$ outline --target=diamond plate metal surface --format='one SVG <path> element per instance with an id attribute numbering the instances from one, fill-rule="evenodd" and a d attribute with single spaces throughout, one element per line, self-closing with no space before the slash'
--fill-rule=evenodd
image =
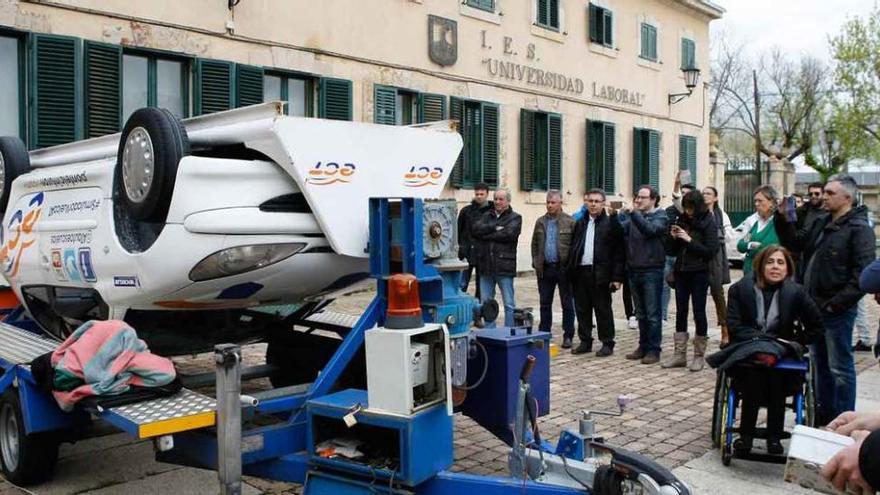
<path id="1" fill-rule="evenodd" d="M 55 350 L 60 343 L 56 341 L 16 327 L 5 323 L 0 323 L 0 358 L 8 362 L 16 364 L 29 364 L 34 358 Z"/>
<path id="2" fill-rule="evenodd" d="M 348 328 L 353 328 L 356 324 L 359 318 L 360 317 L 337 312 L 329 311 L 326 310 L 319 313 L 313 314 L 306 319 L 307 322 L 311 322 L 327 324 Z"/>
<path id="3" fill-rule="evenodd" d="M 110 409 L 109 411 L 126 419 L 139 426 L 156 422 L 187 417 L 216 410 L 216 403 L 214 399 L 184 388 L 177 394 L 171 397 L 161 398 L 139 403 L 122 406 Z"/>

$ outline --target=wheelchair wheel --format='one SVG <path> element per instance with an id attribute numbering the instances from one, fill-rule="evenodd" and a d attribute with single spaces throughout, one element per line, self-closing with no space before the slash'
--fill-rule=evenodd
<path id="1" fill-rule="evenodd" d="M 805 380 L 805 391 L 804 406 L 805 410 L 804 419 L 804 424 L 809 427 L 814 427 L 816 419 L 816 404 L 814 384 L 815 384 L 815 369 L 813 368 L 812 361 L 810 362 Z"/>
<path id="2" fill-rule="evenodd" d="M 721 425 L 724 420 L 723 409 L 723 403 L 726 399 L 727 391 L 727 385 L 726 387 L 727 377 L 723 371 L 718 371 L 716 375 L 716 379 L 713 406 L 711 432 L 712 443 L 714 448 L 719 448 L 721 444 Z"/>
<path id="3" fill-rule="evenodd" d="M 732 458 L 732 455 L 731 448 L 725 448 L 722 452 L 722 464 L 725 466 L 730 466 Z"/>

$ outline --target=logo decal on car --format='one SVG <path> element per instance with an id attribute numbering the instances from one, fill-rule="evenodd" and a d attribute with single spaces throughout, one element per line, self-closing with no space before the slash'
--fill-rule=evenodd
<path id="1" fill-rule="evenodd" d="M 56 278 L 60 281 L 67 281 L 68 279 L 64 271 L 62 256 L 61 250 L 57 249 L 53 249 L 51 252 L 51 259 L 52 269 L 55 274 Z"/>
<path id="2" fill-rule="evenodd" d="M 329 185 L 337 183 L 349 183 L 356 170 L 356 165 L 352 163 L 346 163 L 341 165 L 335 162 L 329 162 L 327 163 L 319 162 L 308 172 L 307 183 L 315 185 Z"/>
<path id="3" fill-rule="evenodd" d="M 96 282 L 97 278 L 93 268 L 91 248 L 79 248 L 78 252 L 79 270 L 84 280 L 88 282 Z"/>
<path id="4" fill-rule="evenodd" d="M 140 287 L 139 280 L 137 276 L 113 276 L 114 286 L 119 287 Z"/>
<path id="5" fill-rule="evenodd" d="M 69 248 L 64 250 L 63 261 L 63 266 L 66 276 L 73 282 L 78 282 L 82 281 L 78 266 L 76 249 Z"/>
<path id="6" fill-rule="evenodd" d="M 44 192 L 35 194 L 30 200 L 26 209 L 19 209 L 11 215 L 7 230 L 9 238 L 0 249 L 0 260 L 3 264 L 3 270 L 7 277 L 12 278 L 17 277 L 20 267 L 21 257 L 26 250 L 37 241 L 33 233 L 34 228 L 41 216 L 44 199 Z M 0 234 L 0 242 L 5 241 Z"/>
<path id="7" fill-rule="evenodd" d="M 408 172 L 404 174 L 404 185 L 408 187 L 424 187 L 430 185 L 440 185 L 439 181 L 443 175 L 443 168 L 439 167 L 433 167 L 423 166 L 419 167 L 413 166 Z"/>

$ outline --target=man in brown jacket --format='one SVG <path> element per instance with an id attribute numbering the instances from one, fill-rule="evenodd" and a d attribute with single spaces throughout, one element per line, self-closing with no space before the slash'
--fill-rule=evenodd
<path id="1" fill-rule="evenodd" d="M 540 321 L 539 330 L 550 332 L 552 323 L 552 305 L 555 291 L 558 286 L 563 312 L 563 337 L 562 348 L 570 348 L 574 332 L 574 310 L 571 286 L 566 273 L 571 243 L 575 222 L 573 218 L 562 211 L 562 197 L 559 191 L 552 190 L 547 193 L 546 205 L 547 213 L 536 220 L 531 245 L 532 265 L 536 272 L 538 283 L 540 306 Z"/>

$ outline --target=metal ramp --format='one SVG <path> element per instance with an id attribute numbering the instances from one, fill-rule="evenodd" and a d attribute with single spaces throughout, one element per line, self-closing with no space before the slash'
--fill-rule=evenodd
<path id="1" fill-rule="evenodd" d="M 350 315 L 343 313 L 325 310 L 310 315 L 305 319 L 294 321 L 293 325 L 334 332 L 340 334 L 346 333 L 357 324 L 359 317 Z"/>
<path id="2" fill-rule="evenodd" d="M 139 439 L 151 438 L 216 425 L 216 404 L 215 399 L 187 389 L 183 389 L 175 395 L 109 408 L 98 408 L 95 412 L 98 416 L 120 429 Z M 30 378 L 29 363 L 37 357 L 53 351 L 61 342 L 0 322 L 0 364 L 21 368 L 20 373 L 25 373 Z"/>

